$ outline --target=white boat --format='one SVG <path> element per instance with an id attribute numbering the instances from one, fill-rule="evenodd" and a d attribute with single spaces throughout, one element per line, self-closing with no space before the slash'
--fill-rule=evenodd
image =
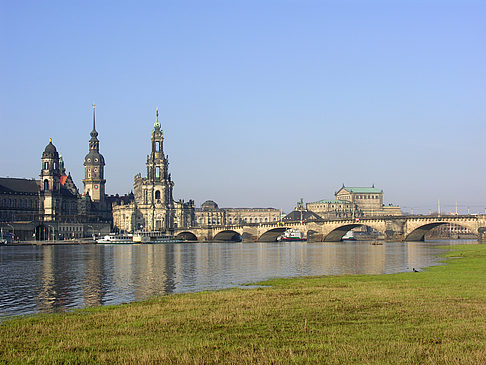
<path id="1" fill-rule="evenodd" d="M 177 239 L 171 235 L 160 232 L 142 232 L 140 233 L 135 233 L 133 237 L 133 242 L 136 243 L 146 244 L 169 243 L 181 243 L 185 240 Z"/>
<path id="2" fill-rule="evenodd" d="M 96 240 L 97 243 L 108 244 L 128 244 L 133 243 L 133 235 L 131 234 L 116 234 L 112 233 L 108 235 L 106 235 L 100 239 Z"/>
<path id="3" fill-rule="evenodd" d="M 354 234 L 352 230 L 350 231 L 349 231 L 340 239 L 343 241 L 356 241 L 356 237 L 355 239 Z"/>
<path id="4" fill-rule="evenodd" d="M 303 233 L 297 230 L 291 229 L 287 229 L 283 234 L 278 237 L 277 236 L 277 241 L 305 241 L 308 239 L 304 238 L 304 237 Z"/>

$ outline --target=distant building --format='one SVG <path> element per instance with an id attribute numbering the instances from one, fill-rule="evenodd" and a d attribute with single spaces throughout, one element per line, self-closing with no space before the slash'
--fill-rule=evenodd
<path id="1" fill-rule="evenodd" d="M 225 225 L 234 225 L 250 223 L 266 223 L 279 221 L 281 214 L 280 210 L 273 208 L 219 208 L 217 203 L 211 200 L 208 200 L 201 205 L 201 208 L 196 208 L 196 222 L 198 226 Z"/>
<path id="2" fill-rule="evenodd" d="M 304 222 L 318 221 L 322 220 L 322 218 L 314 212 L 306 210 L 294 210 L 288 214 L 284 217 L 282 219 L 283 222 L 289 221 L 293 221 L 293 222 L 297 221 Z"/>
<path id="3" fill-rule="evenodd" d="M 135 175 L 133 201 L 115 201 L 112 207 L 114 228 L 120 231 L 134 232 L 139 230 L 152 231 L 169 231 L 178 227 L 190 227 L 195 225 L 194 203 L 191 199 L 187 202 L 181 201 L 174 201 L 172 192 L 174 184 L 168 171 L 168 157 L 164 155 L 163 146 L 163 132 L 158 117 L 158 109 L 151 137 L 151 151 L 146 160 L 147 176 L 143 177 L 139 174 Z"/>
<path id="4" fill-rule="evenodd" d="M 27 240 L 46 240 L 80 238 L 90 235 L 108 233 L 111 229 L 111 208 L 105 201 L 105 181 L 103 177 L 104 160 L 99 151 L 99 143 L 95 126 L 95 113 L 93 107 L 93 129 L 91 133 L 90 150 L 85 160 L 84 195 L 80 194 L 70 174 L 66 175 L 66 171 L 62 157 L 58 152 L 51 139 L 42 153 L 40 179 L 34 180 L 11 178 L 0 178 L 0 225 L 2 229 L 12 231 L 16 239 Z"/>
<path id="5" fill-rule="evenodd" d="M 383 191 L 373 187 L 347 187 L 343 185 L 335 194 L 335 200 L 322 200 L 306 204 L 306 209 L 319 215 L 324 219 L 369 217 L 378 216 L 394 216 L 401 215 L 400 207 L 391 205 L 387 206 L 383 204 Z"/>

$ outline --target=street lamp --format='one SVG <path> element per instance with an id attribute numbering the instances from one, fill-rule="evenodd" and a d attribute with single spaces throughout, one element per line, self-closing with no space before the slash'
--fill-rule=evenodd
<path id="1" fill-rule="evenodd" d="M 94 230 L 93 226 L 89 225 L 87 225 L 90 229 L 91 227 L 92 233 L 92 237 L 94 241 L 95 239 Z"/>
<path id="2" fill-rule="evenodd" d="M 15 242 L 15 235 L 14 226 L 10 224 L 6 223 L 7 226 L 11 227 L 12 231 L 12 236 L 13 236 L 12 238 Z"/>
<path id="3" fill-rule="evenodd" d="M 53 241 L 54 239 L 55 241 L 55 232 L 54 227 L 50 225 L 47 225 L 48 229 L 48 240 L 51 240 L 51 236 L 52 237 L 54 237 Z M 51 228 L 52 230 L 52 236 L 51 235 Z"/>

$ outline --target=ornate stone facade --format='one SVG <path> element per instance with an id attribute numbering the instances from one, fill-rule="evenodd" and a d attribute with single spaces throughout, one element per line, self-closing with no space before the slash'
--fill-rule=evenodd
<path id="1" fill-rule="evenodd" d="M 41 163 L 40 180 L 35 180 L 8 178 L 0 178 L 0 225 L 3 230 L 11 231 L 16 239 L 27 240 L 53 240 L 73 238 L 80 238 L 97 234 L 108 234 L 111 229 L 111 210 L 105 199 L 105 181 L 103 176 L 104 158 L 99 152 L 99 143 L 94 123 L 94 108 L 93 110 L 93 131 L 91 132 L 90 149 L 85 159 L 85 177 L 83 181 L 85 186 L 84 194 L 80 194 L 70 174 L 66 175 L 66 171 L 62 157 L 58 152 L 51 139 L 41 155 Z"/>
<path id="2" fill-rule="evenodd" d="M 143 177 L 138 173 L 134 179 L 134 199 L 128 203 L 115 203 L 112 208 L 113 212 L 113 224 L 115 229 L 122 231 L 132 232 L 140 230 L 151 231 L 169 231 L 179 227 L 190 227 L 195 224 L 194 207 L 194 202 L 191 200 L 187 202 L 181 201 L 175 202 L 173 198 L 173 189 L 174 183 L 168 170 L 168 157 L 164 154 L 163 145 L 164 137 L 158 117 L 158 109 L 151 137 L 151 152 L 147 157 L 146 164 L 147 176 Z"/>
<path id="3" fill-rule="evenodd" d="M 84 163 L 85 169 L 85 179 L 83 179 L 84 189 L 83 195 L 90 195 L 92 201 L 98 203 L 104 203 L 105 199 L 105 185 L 106 181 L 104 178 L 104 169 L 105 163 L 104 158 L 99 151 L 99 145 L 98 134 L 95 128 L 95 105 L 93 105 L 93 128 L 90 134 L 91 138 L 89 142 L 89 152 L 85 157 Z"/>
<path id="4" fill-rule="evenodd" d="M 266 223 L 279 221 L 281 216 L 281 211 L 274 208 L 219 208 L 216 202 L 209 200 L 201 204 L 201 208 L 196 209 L 196 222 L 198 226 L 223 225 L 234 225 L 252 223 Z"/>
<path id="5" fill-rule="evenodd" d="M 400 207 L 391 205 L 387 206 L 383 205 L 383 191 L 373 187 L 348 187 L 344 186 L 335 193 L 335 200 L 322 200 L 306 204 L 306 209 L 320 215 L 323 219 L 344 218 L 354 218 L 380 216 L 394 216 L 401 215 Z"/>

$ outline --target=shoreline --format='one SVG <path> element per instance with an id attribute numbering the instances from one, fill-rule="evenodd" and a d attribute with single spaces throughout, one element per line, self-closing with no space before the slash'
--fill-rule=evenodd
<path id="1" fill-rule="evenodd" d="M 486 244 L 465 244 L 452 247 L 440 257 L 448 264 L 429 267 L 420 272 L 409 272 L 385 275 L 358 275 L 303 277 L 269 280 L 253 284 L 260 286 L 250 289 L 234 288 L 208 292 L 174 294 L 127 304 L 79 309 L 67 313 L 41 314 L 7 319 L 0 324 L 0 338 L 6 346 L 0 350 L 0 360 L 18 362 L 71 362 L 104 363 L 132 362 L 215 363 L 288 363 L 292 362 L 369 363 L 481 363 L 486 361 L 486 324 Z"/>

